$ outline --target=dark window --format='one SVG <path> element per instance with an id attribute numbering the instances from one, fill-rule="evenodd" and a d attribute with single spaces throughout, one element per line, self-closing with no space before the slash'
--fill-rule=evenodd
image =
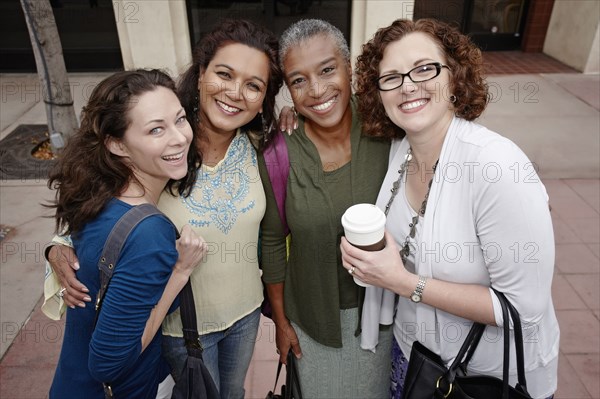
<path id="1" fill-rule="evenodd" d="M 196 43 L 206 31 L 210 30 L 219 19 L 226 18 L 239 18 L 248 19 L 267 27 L 278 36 L 292 23 L 301 19 L 314 18 L 326 20 L 340 29 L 345 36 L 349 44 L 350 32 L 351 0 L 220 0 L 187 0 L 187 6 L 191 40 L 192 44 Z"/>
<path id="2" fill-rule="evenodd" d="M 462 32 L 471 36 L 474 42 L 484 50 L 515 50 L 520 49 L 529 2 L 528 0 L 415 0 L 415 6 L 414 19 L 435 18 L 457 26 Z"/>
<path id="3" fill-rule="evenodd" d="M 123 66 L 112 0 L 50 0 L 63 50 L 67 71 L 88 71 L 115 70 L 122 69 Z M 4 71 L 35 72 L 36 68 L 32 47 L 23 11 L 20 2 L 15 0 L 0 0 L 0 70 Z M 135 11 L 136 2 L 129 2 L 130 9 L 119 10 L 119 18 L 130 18 Z"/>

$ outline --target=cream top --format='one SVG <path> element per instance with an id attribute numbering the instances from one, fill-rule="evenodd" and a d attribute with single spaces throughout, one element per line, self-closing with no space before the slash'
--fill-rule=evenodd
<path id="1" fill-rule="evenodd" d="M 198 172 L 197 180 L 189 198 L 175 197 L 163 192 L 158 206 L 179 229 L 185 224 L 189 224 L 208 243 L 208 252 L 203 263 L 190 275 L 196 309 L 199 334 L 224 330 L 259 307 L 262 301 L 262 286 L 257 255 L 257 246 L 259 226 L 265 212 L 266 200 L 258 169 L 257 155 L 246 134 L 238 132 L 231 143 L 223 160 L 213 167 L 203 165 Z M 182 326 L 179 309 L 166 317 L 163 323 L 163 334 L 182 337 Z"/>

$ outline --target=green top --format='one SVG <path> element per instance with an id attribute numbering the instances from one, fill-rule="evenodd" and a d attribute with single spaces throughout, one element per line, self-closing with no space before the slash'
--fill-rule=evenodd
<path id="1" fill-rule="evenodd" d="M 357 287 L 348 273 L 342 267 L 339 246 L 343 231 L 340 216 L 352 204 L 375 202 L 386 171 L 390 145 L 385 141 L 363 136 L 356 108 L 356 98 L 351 99 L 352 110 L 351 145 L 352 160 L 343 169 L 349 170 L 348 179 L 344 170 L 337 174 L 324 173 L 317 148 L 305 134 L 303 120 L 299 120 L 299 128 L 290 136 L 285 135 L 290 161 L 290 172 L 287 185 L 286 210 L 287 221 L 291 232 L 290 253 L 287 263 L 285 238 L 271 185 L 262 158 L 261 177 L 264 185 L 267 202 L 267 210 L 261 225 L 262 233 L 262 256 L 263 280 L 267 283 L 284 282 L 284 299 L 286 316 L 317 342 L 330 347 L 342 347 L 339 310 L 349 306 L 356 307 L 364 290 Z M 342 191 L 336 188 L 344 180 L 349 187 Z"/>

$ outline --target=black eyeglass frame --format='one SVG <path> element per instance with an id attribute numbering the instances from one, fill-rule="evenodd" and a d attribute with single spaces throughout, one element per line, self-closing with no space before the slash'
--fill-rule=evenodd
<path id="1" fill-rule="evenodd" d="M 443 64 L 438 62 L 424 64 L 417 66 L 406 73 L 393 73 L 387 74 L 382 76 L 377 79 L 377 86 L 379 91 L 390 91 L 395 90 L 401 87 L 404 83 L 406 77 L 408 77 L 412 83 L 420 83 L 428 81 L 433 79 L 439 76 L 441 72 L 442 68 L 446 68 L 450 70 L 449 66 Z M 434 66 L 436 69 L 436 74 L 430 78 L 416 81 L 411 78 L 410 74 L 416 70 L 425 66 Z M 393 88 L 387 89 L 382 89 L 380 82 L 383 79 L 394 75 L 397 76 L 401 76 L 402 79 L 400 85 Z"/>

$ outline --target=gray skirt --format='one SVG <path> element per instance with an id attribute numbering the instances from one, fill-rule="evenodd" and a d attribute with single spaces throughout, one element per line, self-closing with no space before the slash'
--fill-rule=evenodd
<path id="1" fill-rule="evenodd" d="M 340 310 L 340 316 L 342 331 L 343 348 L 334 348 L 322 345 L 311 339 L 296 323 L 292 324 L 298 335 L 303 355 L 298 364 L 302 394 L 305 399 L 381 399 L 390 397 L 391 344 L 393 335 L 391 327 L 379 333 L 379 342 L 376 353 L 360 349 L 360 336 L 355 338 L 354 334 L 358 320 L 358 308 Z"/>

